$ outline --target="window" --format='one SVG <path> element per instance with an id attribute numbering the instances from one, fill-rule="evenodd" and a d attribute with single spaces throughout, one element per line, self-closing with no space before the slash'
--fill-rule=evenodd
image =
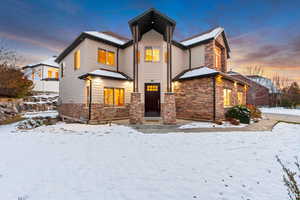
<path id="1" fill-rule="evenodd" d="M 140 51 L 137 51 L 137 55 L 138 65 L 140 62 Z"/>
<path id="2" fill-rule="evenodd" d="M 231 97 L 232 91 L 229 89 L 225 89 L 223 90 L 224 96 L 224 107 L 228 107 L 231 106 Z"/>
<path id="3" fill-rule="evenodd" d="M 238 92 L 238 104 L 241 105 L 243 104 L 243 92 Z"/>
<path id="4" fill-rule="evenodd" d="M 158 91 L 158 85 L 147 85 L 147 86 L 146 90 L 149 91 Z"/>
<path id="5" fill-rule="evenodd" d="M 145 47 L 145 62 L 159 62 L 160 60 L 160 50 L 159 48 L 149 47 Z"/>
<path id="6" fill-rule="evenodd" d="M 58 79 L 59 79 L 59 72 L 57 70 L 55 73 L 55 78 Z"/>
<path id="7" fill-rule="evenodd" d="M 215 67 L 217 68 L 221 68 L 222 63 L 221 59 L 222 51 L 219 47 L 215 47 Z"/>
<path id="8" fill-rule="evenodd" d="M 52 78 L 52 72 L 49 68 L 48 71 L 48 78 Z"/>
<path id="9" fill-rule="evenodd" d="M 98 63 L 104 64 L 105 65 L 114 66 L 115 64 L 115 53 L 110 51 L 107 51 L 103 49 L 98 49 Z"/>
<path id="10" fill-rule="evenodd" d="M 77 50 L 74 55 L 74 70 L 78 70 L 80 67 L 80 50 Z"/>
<path id="11" fill-rule="evenodd" d="M 165 63 L 168 63 L 168 52 L 165 52 L 164 57 Z"/>
<path id="12" fill-rule="evenodd" d="M 114 106 L 124 106 L 124 97 L 125 99 L 124 93 L 124 89 L 122 88 L 104 88 L 104 103 L 105 105 Z"/>
<path id="13" fill-rule="evenodd" d="M 33 81 L 35 76 L 34 75 L 34 71 L 32 71 L 32 79 Z"/>
<path id="14" fill-rule="evenodd" d="M 42 78 L 42 70 L 39 70 L 38 75 L 41 80 Z"/>

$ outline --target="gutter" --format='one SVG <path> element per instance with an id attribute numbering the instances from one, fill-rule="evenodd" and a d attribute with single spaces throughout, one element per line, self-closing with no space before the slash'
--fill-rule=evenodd
<path id="1" fill-rule="evenodd" d="M 89 80 L 90 84 L 90 90 L 89 105 L 89 122 L 91 120 L 91 116 L 92 106 L 92 80 L 91 79 Z"/>

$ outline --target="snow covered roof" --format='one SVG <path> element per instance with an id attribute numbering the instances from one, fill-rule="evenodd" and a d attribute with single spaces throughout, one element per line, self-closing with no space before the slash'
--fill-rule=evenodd
<path id="1" fill-rule="evenodd" d="M 83 32 L 89 35 L 94 36 L 98 38 L 106 40 L 114 43 L 119 45 L 123 45 L 129 41 L 127 40 L 119 38 L 121 37 L 116 37 L 111 34 L 105 32 L 91 31 L 85 31 L 87 32 Z"/>
<path id="2" fill-rule="evenodd" d="M 210 39 L 214 38 L 214 39 L 220 35 L 224 30 L 222 27 L 219 27 L 215 28 L 207 32 L 191 38 L 187 39 L 184 40 L 180 42 L 182 45 L 187 46 L 200 42 Z"/>
<path id="3" fill-rule="evenodd" d="M 57 68 L 59 68 L 59 67 L 58 63 L 55 62 L 56 56 L 52 56 L 54 57 L 49 58 L 46 60 L 39 62 L 27 65 L 27 66 L 24 67 L 26 68 L 30 68 L 35 67 L 41 65 L 45 65 Z"/>
<path id="4" fill-rule="evenodd" d="M 253 76 L 248 76 L 246 77 L 253 81 L 254 81 L 259 84 L 264 86 L 265 87 L 269 89 L 269 93 L 280 93 L 280 92 L 270 79 L 260 76 L 255 75 Z"/>
<path id="5" fill-rule="evenodd" d="M 118 72 L 111 71 L 102 69 L 97 69 L 99 70 L 95 70 L 91 72 L 85 74 L 79 77 L 81 79 L 85 78 L 89 76 L 93 76 L 106 77 L 117 79 L 126 80 L 132 80 L 129 77 L 122 73 Z"/>
<path id="6" fill-rule="evenodd" d="M 202 68 L 198 68 L 187 71 L 177 77 L 177 79 L 185 79 L 190 78 L 203 76 L 210 75 L 218 74 L 219 72 L 213 69 L 206 67 L 200 67 Z"/>

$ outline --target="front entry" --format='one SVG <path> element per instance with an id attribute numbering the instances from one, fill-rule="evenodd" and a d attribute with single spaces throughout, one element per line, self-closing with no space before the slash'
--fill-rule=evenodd
<path id="1" fill-rule="evenodd" d="M 160 117 L 160 83 L 145 83 L 145 117 Z"/>

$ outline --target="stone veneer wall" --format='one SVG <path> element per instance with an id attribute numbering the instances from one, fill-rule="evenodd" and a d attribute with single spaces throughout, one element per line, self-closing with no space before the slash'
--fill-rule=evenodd
<path id="1" fill-rule="evenodd" d="M 197 79 L 185 80 L 178 82 L 174 83 L 174 88 L 176 107 L 176 112 L 177 118 L 187 119 L 202 120 L 206 120 L 210 121 L 213 120 L 213 78 L 199 78 Z"/>
<path id="2" fill-rule="evenodd" d="M 186 80 L 181 81 L 174 84 L 175 99 L 176 105 L 176 112 L 177 118 L 198 120 L 209 121 L 213 121 L 214 119 L 213 81 L 213 77 L 207 77 L 205 78 L 201 78 Z M 226 108 L 224 108 L 223 89 L 227 88 L 232 90 L 232 100 L 231 98 L 232 105 L 238 105 L 237 92 L 239 91 L 244 92 L 243 100 L 243 104 L 246 104 L 246 94 L 244 91 L 244 86 L 237 84 L 235 86 L 234 82 L 222 78 L 220 82 L 216 81 L 216 94 L 215 92 L 216 104 L 215 111 L 216 113 L 215 120 L 224 120 L 225 116 Z"/>
<path id="3" fill-rule="evenodd" d="M 131 101 L 129 111 L 129 118 L 130 124 L 141 124 L 143 123 L 144 113 L 144 105 L 141 100 L 141 93 L 140 93 L 135 92 L 131 93 Z"/>
<path id="4" fill-rule="evenodd" d="M 237 84 L 235 85 L 233 81 L 223 79 L 219 82 L 220 81 L 216 81 L 216 120 L 223 120 L 225 119 L 225 115 L 224 115 L 227 109 L 228 108 L 224 108 L 224 96 L 223 89 L 231 89 L 232 93 L 231 100 L 232 106 L 237 105 L 238 103 L 238 97 L 237 93 L 239 92 L 243 92 L 243 104 L 246 104 L 246 93 L 243 85 Z"/>
<path id="5" fill-rule="evenodd" d="M 90 122 L 93 123 L 104 123 L 110 120 L 117 119 L 125 119 L 129 117 L 129 104 L 124 105 L 126 106 L 120 107 L 106 107 L 102 104 L 92 104 L 91 113 L 91 118 Z M 76 121 L 80 121 L 87 122 L 89 119 L 89 107 L 85 104 L 77 104 L 73 103 L 75 104 L 63 104 L 59 106 L 58 107 L 59 115 L 64 118 L 66 118 L 69 120 Z"/>
<path id="6" fill-rule="evenodd" d="M 162 111 L 161 111 L 163 123 L 169 125 L 176 124 L 176 109 L 175 98 L 175 94 L 173 93 L 165 93 L 164 102 L 162 106 Z"/>
<path id="7" fill-rule="evenodd" d="M 73 103 L 69 103 L 67 104 L 62 104 L 58 106 L 58 110 L 59 114 L 62 118 L 66 118 L 70 120 L 79 121 L 87 121 L 88 119 L 88 108 L 86 105 L 86 104 Z"/>
<path id="8" fill-rule="evenodd" d="M 222 35 L 221 37 L 220 35 L 216 40 L 212 40 L 205 44 L 204 52 L 205 54 L 205 66 L 225 73 L 227 72 L 227 51 L 225 47 L 225 46 Z M 215 65 L 215 54 L 214 49 L 217 44 L 222 50 L 222 56 L 221 61 L 222 65 L 220 69 L 217 69 Z"/>

